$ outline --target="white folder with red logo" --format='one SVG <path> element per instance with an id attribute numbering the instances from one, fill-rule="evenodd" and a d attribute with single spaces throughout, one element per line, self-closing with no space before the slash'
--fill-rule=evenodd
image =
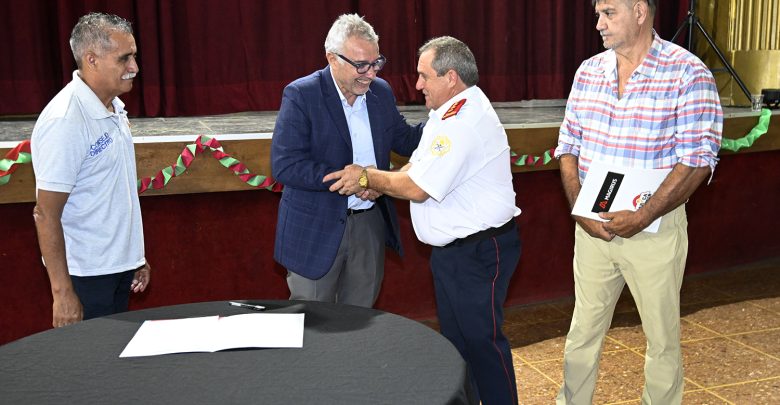
<path id="1" fill-rule="evenodd" d="M 606 222 L 597 215 L 601 212 L 613 212 L 625 210 L 636 211 L 650 198 L 671 171 L 673 169 L 652 169 L 632 168 L 616 166 L 594 161 L 590 166 L 571 214 Z M 658 218 L 642 231 L 646 232 L 657 233 L 662 218 Z"/>

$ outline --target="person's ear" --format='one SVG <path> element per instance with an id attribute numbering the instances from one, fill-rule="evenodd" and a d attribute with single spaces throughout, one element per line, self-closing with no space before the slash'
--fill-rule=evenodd
<path id="1" fill-rule="evenodd" d="M 459 78 L 458 73 L 453 69 L 449 69 L 446 74 L 448 81 L 448 83 L 450 87 L 454 87 L 457 83 Z"/>
<path id="2" fill-rule="evenodd" d="M 89 51 L 85 53 L 84 59 L 86 63 L 89 68 L 93 69 L 96 67 L 97 61 L 97 57 L 93 52 Z"/>
<path id="3" fill-rule="evenodd" d="M 640 25 L 644 23 L 648 16 L 649 11 L 647 2 L 639 0 L 635 4 L 633 10 L 635 17 Z"/>

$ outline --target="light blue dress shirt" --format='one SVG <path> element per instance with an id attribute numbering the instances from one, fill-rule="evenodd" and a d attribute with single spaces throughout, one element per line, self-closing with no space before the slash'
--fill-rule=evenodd
<path id="1" fill-rule="evenodd" d="M 338 92 L 346 119 L 352 143 L 353 159 L 353 163 L 363 166 L 376 166 L 376 160 L 365 94 L 357 97 L 354 103 L 350 106 L 340 89 L 334 77 L 334 83 Z M 373 201 L 364 201 L 353 195 L 348 197 L 348 208 L 353 209 L 367 209 L 373 206 Z"/>

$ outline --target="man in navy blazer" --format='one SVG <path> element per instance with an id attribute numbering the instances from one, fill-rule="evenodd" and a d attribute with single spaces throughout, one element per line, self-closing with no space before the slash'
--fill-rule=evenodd
<path id="1" fill-rule="evenodd" d="M 403 156 L 410 156 L 419 143 L 423 124 L 409 126 L 397 109 L 392 91 L 387 82 L 375 76 L 387 60 L 379 53 L 378 37 L 371 26 L 358 15 L 341 15 L 331 27 L 325 42 L 327 67 L 290 83 L 285 89 L 272 140 L 271 155 L 273 177 L 285 186 L 279 206 L 274 253 L 274 259 L 287 269 L 287 282 L 291 292 L 290 299 L 296 299 L 336 302 L 369 307 L 376 301 L 384 274 L 384 244 L 402 253 L 395 210 L 390 198 L 369 190 L 349 197 L 329 192 L 329 185 L 321 180 L 325 175 L 352 163 L 389 170 L 391 150 Z"/>

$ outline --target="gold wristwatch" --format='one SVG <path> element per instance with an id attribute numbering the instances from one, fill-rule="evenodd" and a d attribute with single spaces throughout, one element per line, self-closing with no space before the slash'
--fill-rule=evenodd
<path id="1" fill-rule="evenodd" d="M 361 187 L 365 189 L 369 187 L 369 181 L 366 169 L 363 169 L 361 174 L 358 180 L 358 185 Z"/>

